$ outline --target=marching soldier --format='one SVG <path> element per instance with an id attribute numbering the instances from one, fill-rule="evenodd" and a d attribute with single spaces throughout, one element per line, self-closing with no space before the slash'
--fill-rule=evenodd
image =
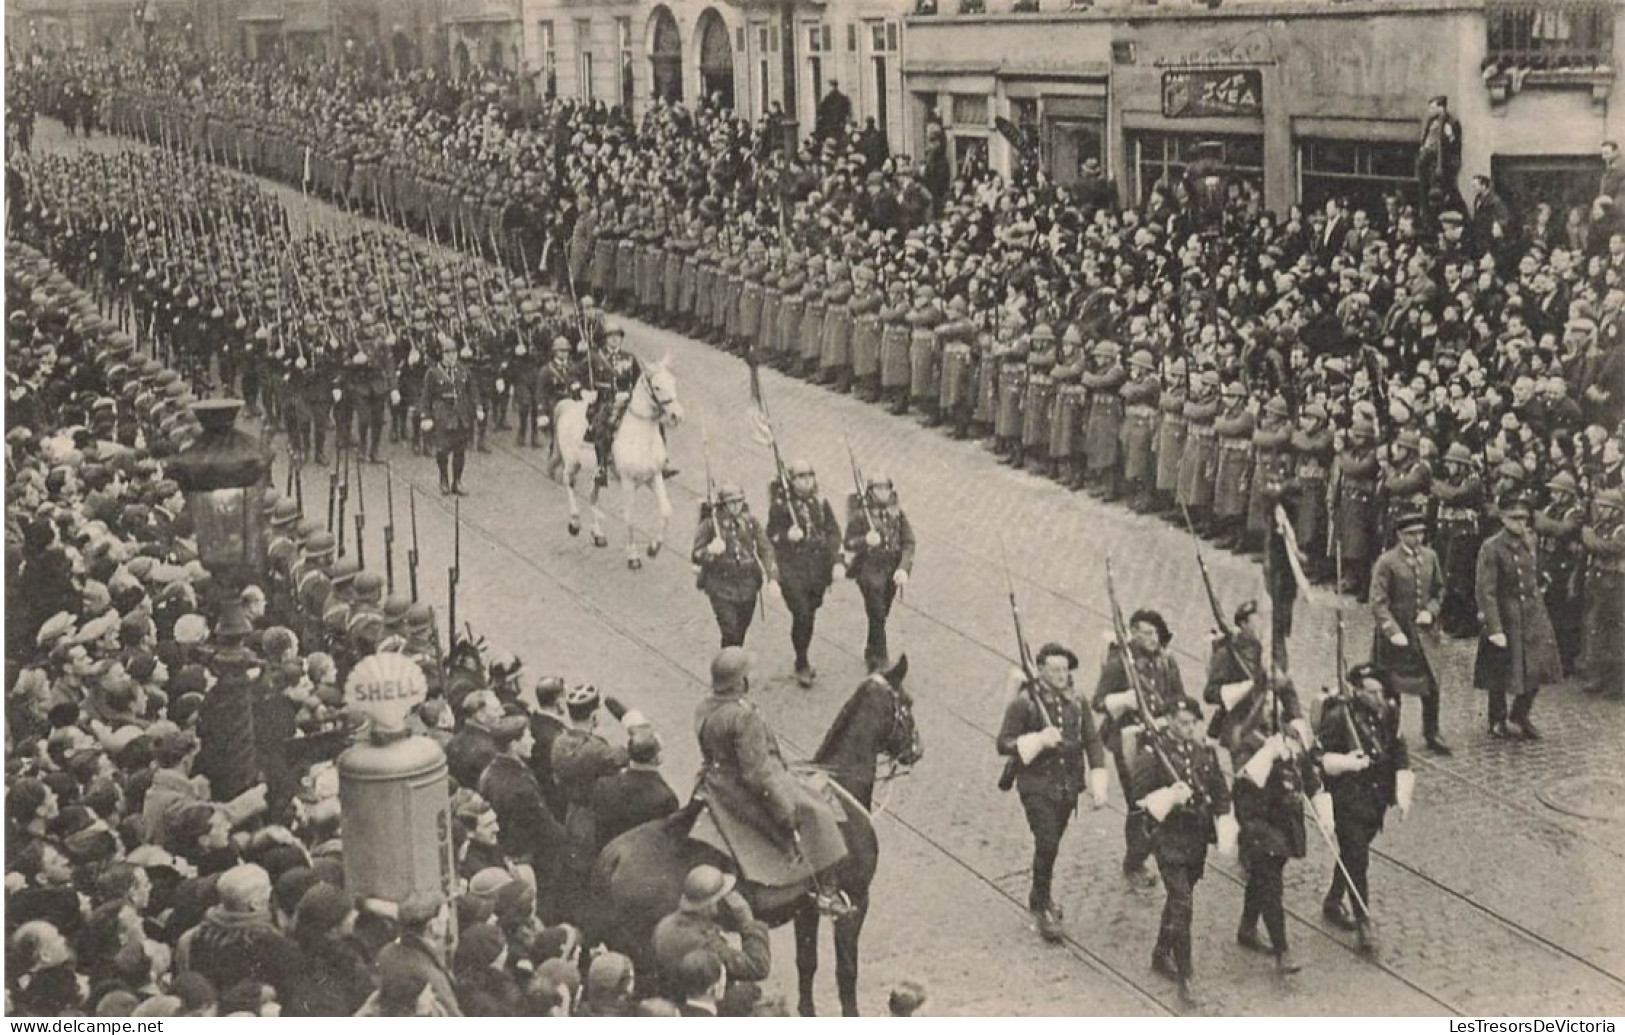
<path id="1" fill-rule="evenodd" d="M 1141 751 L 1134 759 L 1130 797 L 1146 815 L 1151 825 L 1149 837 L 1165 889 L 1165 902 L 1151 964 L 1153 970 L 1177 982 L 1182 1002 L 1190 1008 L 1201 1004 L 1193 983 L 1191 923 L 1194 911 L 1194 887 L 1204 874 L 1208 845 L 1217 843 L 1222 854 L 1233 854 L 1236 848 L 1236 821 L 1231 812 L 1230 793 L 1214 750 L 1201 740 L 1201 709 L 1195 700 L 1183 696 L 1173 699 L 1165 730 L 1151 730 L 1154 748 Z"/>
<path id="2" fill-rule="evenodd" d="M 902 511 L 890 476 L 880 473 L 869 477 L 863 498 L 854 497 L 849 500 L 849 513 L 844 542 L 848 557 L 848 576 L 857 582 L 864 601 L 868 628 L 865 650 L 865 661 L 870 673 L 887 668 L 889 655 L 886 624 L 895 597 L 909 581 L 914 560 L 915 538 L 906 514 Z"/>
<path id="3" fill-rule="evenodd" d="M 1434 538 L 1444 578 L 1445 591 L 1439 625 L 1446 635 L 1458 638 L 1476 636 L 1478 623 L 1474 584 L 1474 576 L 1478 551 L 1481 544 L 1480 527 L 1485 501 L 1484 485 L 1471 452 L 1462 442 L 1454 442 L 1445 452 L 1442 463 L 1444 476 L 1432 482 L 1429 490 L 1436 505 Z"/>
<path id="4" fill-rule="evenodd" d="M 1422 722 L 1426 746 L 1434 755 L 1449 756 L 1453 752 L 1442 739 L 1439 728 L 1439 683 L 1428 653 L 1428 642 L 1434 635 L 1435 620 L 1443 606 L 1444 577 L 1437 554 L 1424 543 L 1427 521 L 1422 511 L 1412 509 L 1394 521 L 1398 543 L 1379 557 L 1372 569 L 1369 597 L 1375 623 L 1372 644 L 1372 663 L 1385 673 L 1397 695 L 1421 696 Z M 1395 712 L 1399 712 L 1400 696 L 1395 699 Z"/>
<path id="5" fill-rule="evenodd" d="M 1111 645 L 1090 703 L 1107 716 L 1101 727 L 1101 735 L 1114 760 L 1129 805 L 1125 823 L 1124 877 L 1134 886 L 1153 887 L 1156 880 L 1145 867 L 1151 853 L 1150 833 L 1145 812 L 1135 804 L 1139 800 L 1133 793 L 1133 766 L 1147 724 L 1155 725 L 1172 711 L 1174 703 L 1186 696 L 1178 665 L 1166 649 L 1173 636 L 1159 611 L 1140 609 L 1131 616 L 1128 622 L 1133 670 L 1132 681 L 1118 644 Z"/>
<path id="6" fill-rule="evenodd" d="M 1007 703 L 997 742 L 997 751 L 1007 759 L 1005 787 L 1013 777 L 1034 842 L 1029 906 L 1044 940 L 1054 942 L 1062 940 L 1062 912 L 1052 899 L 1053 871 L 1060 844 L 1086 783 L 1096 809 L 1106 803 L 1107 781 L 1103 754 L 1092 711 L 1076 689 L 1073 674 L 1079 665 L 1075 653 L 1054 642 L 1039 648 L 1032 679 L 1019 669 L 1011 670 L 1007 688 Z"/>
<path id="7" fill-rule="evenodd" d="M 355 353 L 351 356 L 345 380 L 354 416 L 357 454 L 372 463 L 381 463 L 379 452 L 384 425 L 386 406 L 400 401 L 399 383 L 394 360 L 395 338 L 378 333 L 382 328 L 363 317 L 363 330 L 372 332 L 360 335 Z"/>
<path id="8" fill-rule="evenodd" d="M 1308 849 L 1302 802 L 1311 801 L 1313 818 L 1329 842 L 1334 835 L 1334 805 L 1322 785 L 1312 753 L 1313 737 L 1306 720 L 1283 721 L 1273 734 L 1268 724 L 1247 734 L 1236 762 L 1236 777 L 1232 790 L 1236 818 L 1239 826 L 1238 851 L 1248 879 L 1236 943 L 1251 951 L 1273 955 L 1279 975 L 1290 975 L 1300 969 L 1289 953 L 1283 899 L 1283 871 L 1287 860 L 1304 858 Z M 1261 917 L 1270 938 L 1267 945 L 1258 938 L 1257 923 Z"/>
<path id="9" fill-rule="evenodd" d="M 1217 706 L 1207 730 L 1208 737 L 1224 747 L 1233 759 L 1239 752 L 1242 736 L 1257 724 L 1258 711 L 1267 704 L 1286 721 L 1298 718 L 1302 712 L 1295 689 L 1288 680 L 1276 679 L 1273 696 L 1267 692 L 1269 673 L 1264 656 L 1264 645 L 1257 626 L 1258 602 L 1249 599 L 1235 609 L 1230 637 L 1218 636 L 1214 640 L 1203 697 L 1207 703 Z"/>
<path id="10" fill-rule="evenodd" d="M 1581 543 L 1586 553 L 1583 655 L 1585 678 L 1582 688 L 1587 694 L 1597 694 L 1614 701 L 1625 699 L 1625 608 L 1625 494 L 1618 489 L 1607 489 L 1598 493 L 1593 503 L 1593 519 L 1581 529 Z"/>
<path id="11" fill-rule="evenodd" d="M 1321 761 L 1334 807 L 1334 828 L 1338 854 L 1332 884 L 1323 902 L 1323 917 L 1339 929 L 1357 931 L 1364 951 L 1374 950 L 1368 927 L 1370 896 L 1368 877 L 1370 847 L 1390 807 L 1397 807 L 1402 818 L 1408 815 L 1414 792 L 1414 776 L 1391 692 L 1380 669 L 1368 664 L 1358 666 L 1347 674 L 1347 691 L 1330 697 L 1322 711 L 1315 735 L 1323 750 Z"/>
<path id="12" fill-rule="evenodd" d="M 779 566 L 783 596 L 792 619 L 791 635 L 797 682 L 804 688 L 812 686 L 817 675 L 808 658 L 818 608 L 833 580 L 841 558 L 842 530 L 828 501 L 819 494 L 815 470 L 809 461 L 797 460 L 787 465 L 788 486 L 782 478 L 769 484 L 770 506 L 766 532 Z"/>
<path id="13" fill-rule="evenodd" d="M 1576 672 L 1580 656 L 1584 615 L 1581 590 L 1585 550 L 1581 539 L 1586 512 L 1578 499 L 1579 487 L 1573 473 L 1561 470 L 1546 484 L 1552 498 L 1545 508 L 1534 513 L 1531 524 L 1536 535 L 1541 567 L 1540 574 L 1542 594 L 1553 624 L 1564 675 Z"/>
<path id="14" fill-rule="evenodd" d="M 460 485 L 468 450 L 476 425 L 484 418 L 484 407 L 480 402 L 472 376 L 459 360 L 458 349 L 449 337 L 441 335 L 436 344 L 436 362 L 426 374 L 418 405 L 422 430 L 427 434 L 432 433 L 440 490 L 443 495 L 467 495 Z"/>
<path id="15" fill-rule="evenodd" d="M 1529 529 L 1531 506 L 1523 496 L 1514 496 L 1498 502 L 1501 530 L 1484 542 L 1478 555 L 1475 588 L 1483 623 L 1474 668 L 1474 685 L 1490 693 L 1489 714 L 1492 736 L 1502 740 L 1511 736 L 1507 723 L 1517 726 L 1524 740 L 1537 740 L 1541 736 L 1529 718 L 1534 696 L 1541 686 L 1559 681 L 1562 676 L 1554 632 L 1539 590 L 1539 569 L 1535 540 Z M 1509 694 L 1516 698 L 1509 714 L 1506 699 Z"/>
<path id="16" fill-rule="evenodd" d="M 515 447 L 524 447 L 528 441 L 530 448 L 540 448 L 541 420 L 547 413 L 539 408 L 542 360 L 531 345 L 532 335 L 522 332 L 515 343 L 506 374 L 511 388 L 515 412 L 516 432 Z M 533 302 L 527 301 L 521 305 L 521 311 L 534 327 L 537 311 Z"/>
<path id="17" fill-rule="evenodd" d="M 774 548 L 756 519 L 750 514 L 741 488 L 727 481 L 718 487 L 714 505 L 703 515 L 691 552 L 692 563 L 699 567 L 698 588 L 707 595 L 718 623 L 723 648 L 742 646 L 755 614 L 758 598 L 763 591 L 776 600 L 782 597 Z"/>

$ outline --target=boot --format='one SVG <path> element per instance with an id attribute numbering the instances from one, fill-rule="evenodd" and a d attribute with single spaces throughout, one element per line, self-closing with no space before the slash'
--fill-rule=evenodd
<path id="1" fill-rule="evenodd" d="M 1297 973 L 1301 970 L 1301 966 L 1286 948 L 1281 948 L 1275 955 L 1276 970 L 1278 975 L 1284 977 Z"/>
<path id="2" fill-rule="evenodd" d="M 1249 951 L 1262 954 L 1268 954 L 1273 951 L 1259 936 L 1256 925 L 1243 923 L 1238 929 L 1236 937 L 1237 944 Z"/>
<path id="3" fill-rule="evenodd" d="M 1350 916 L 1340 898 L 1328 898 L 1323 901 L 1322 915 L 1324 919 L 1333 926 L 1341 930 L 1348 931 L 1358 930 L 1362 926 Z"/>

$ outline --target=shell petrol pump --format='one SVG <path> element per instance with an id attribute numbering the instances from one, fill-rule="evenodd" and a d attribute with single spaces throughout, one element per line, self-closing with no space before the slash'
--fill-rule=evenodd
<path id="1" fill-rule="evenodd" d="M 443 750 L 430 738 L 410 734 L 405 721 L 409 711 L 427 697 L 427 680 L 418 666 L 408 656 L 379 652 L 362 659 L 352 670 L 344 686 L 348 706 L 372 721 L 367 739 L 346 750 L 338 759 L 346 889 L 354 895 L 402 903 L 413 897 L 447 900 L 453 897 L 455 877 L 447 766 Z"/>

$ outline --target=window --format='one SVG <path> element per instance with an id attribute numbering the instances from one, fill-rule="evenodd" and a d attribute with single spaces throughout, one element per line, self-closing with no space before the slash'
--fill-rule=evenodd
<path id="1" fill-rule="evenodd" d="M 540 62 L 541 84 L 544 96 L 550 100 L 557 96 L 557 58 L 555 46 L 554 26 L 551 21 L 543 21 L 538 24 L 538 38 L 540 54 Z"/>
<path id="2" fill-rule="evenodd" d="M 593 82 L 593 55 L 591 49 L 591 34 L 592 24 L 590 19 L 581 19 L 576 21 L 577 77 L 577 95 L 583 102 L 590 102 L 594 99 Z"/>
<path id="3" fill-rule="evenodd" d="M 1306 209 L 1323 208 L 1327 198 L 1340 197 L 1349 201 L 1353 208 L 1363 208 L 1374 214 L 1383 211 L 1382 196 L 1386 194 L 1411 195 L 1415 182 L 1416 145 L 1410 144 L 1327 139 L 1300 139 L 1296 147 L 1300 181 L 1300 198 Z"/>
<path id="4" fill-rule="evenodd" d="M 770 41 L 773 34 L 768 25 L 762 24 L 757 26 L 758 42 L 758 53 L 764 54 L 770 52 Z"/>
<path id="5" fill-rule="evenodd" d="M 1232 136 L 1154 132 L 1130 134 L 1129 141 L 1135 179 L 1134 195 L 1137 203 L 1143 203 L 1157 182 L 1164 179 L 1170 182 L 1183 177 L 1185 169 L 1197 156 L 1196 147 L 1203 142 L 1213 141 L 1223 145 L 1220 161 L 1241 178 L 1262 187 L 1263 159 L 1263 142 L 1261 136 Z"/>
<path id="6" fill-rule="evenodd" d="M 898 23 L 894 22 L 888 22 L 886 27 L 887 35 L 887 50 L 891 52 L 896 52 L 899 48 L 899 30 Z"/>
<path id="7" fill-rule="evenodd" d="M 858 25 L 854 22 L 847 25 L 847 49 L 849 53 L 855 53 L 858 48 Z"/>
<path id="8" fill-rule="evenodd" d="M 807 26 L 807 50 L 809 54 L 815 54 L 822 53 L 823 49 L 822 43 L 823 39 L 820 25 L 812 24 Z"/>
<path id="9" fill-rule="evenodd" d="M 759 96 L 758 101 L 759 113 L 765 115 L 769 110 L 771 105 L 770 62 L 765 56 L 759 63 Z"/>
<path id="10" fill-rule="evenodd" d="M 1609 0 L 1492 0 L 1485 9 L 1488 62 L 1499 66 L 1503 72 L 1518 69 L 1533 72 L 1591 68 L 1613 64 L 1614 4 Z"/>
<path id="11" fill-rule="evenodd" d="M 629 17 L 617 17 L 616 21 L 617 37 L 618 103 L 630 113 L 634 104 L 635 88 L 634 54 L 631 21 Z"/>
<path id="12" fill-rule="evenodd" d="M 988 98 L 984 95 L 953 94 L 951 98 L 951 121 L 956 126 L 986 128 L 990 122 L 988 114 Z"/>

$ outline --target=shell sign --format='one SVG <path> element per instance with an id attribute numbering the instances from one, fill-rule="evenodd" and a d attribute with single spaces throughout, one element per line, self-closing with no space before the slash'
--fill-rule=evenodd
<path id="1" fill-rule="evenodd" d="M 406 715 L 427 697 L 427 680 L 418 665 L 404 655 L 393 653 L 377 653 L 362 659 L 351 671 L 345 685 L 346 700 L 349 707 L 371 719 L 375 729 L 381 732 L 398 732 L 404 730 Z"/>

